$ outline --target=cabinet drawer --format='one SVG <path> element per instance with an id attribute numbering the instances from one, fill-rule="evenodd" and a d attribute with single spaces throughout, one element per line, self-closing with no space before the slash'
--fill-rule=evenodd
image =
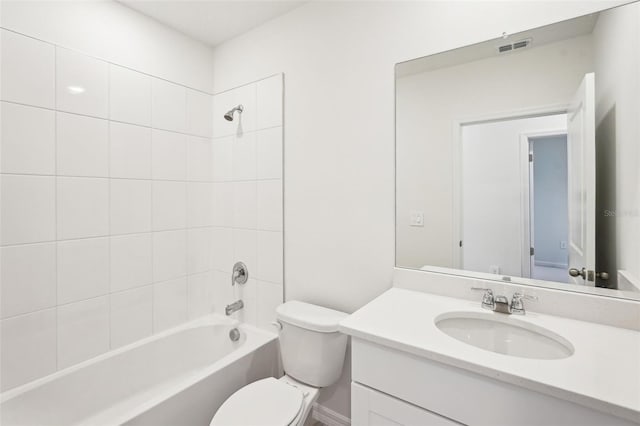
<path id="1" fill-rule="evenodd" d="M 351 388 L 352 408 L 352 417 L 351 421 L 353 426 L 413 426 L 417 425 L 432 426 L 460 426 L 460 424 L 444 417 L 438 415 L 431 412 L 385 394 L 352 382 Z"/>

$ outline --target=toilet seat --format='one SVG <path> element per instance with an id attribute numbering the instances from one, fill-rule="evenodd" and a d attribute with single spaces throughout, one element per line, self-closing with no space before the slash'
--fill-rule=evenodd
<path id="1" fill-rule="evenodd" d="M 301 390 L 283 381 L 270 377 L 250 384 L 240 389 L 227 399 L 213 417 L 210 426 L 287 426 L 292 424 L 297 418 L 303 407 L 304 396 Z"/>

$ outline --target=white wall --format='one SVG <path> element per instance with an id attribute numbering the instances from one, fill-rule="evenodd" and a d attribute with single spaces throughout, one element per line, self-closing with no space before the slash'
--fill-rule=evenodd
<path id="1" fill-rule="evenodd" d="M 397 202 L 397 265 L 410 267 L 433 266 L 454 267 L 452 244 L 455 238 L 455 226 L 452 215 L 454 178 L 451 171 L 454 157 L 453 126 L 455 120 L 474 119 L 491 114 L 569 103 L 584 75 L 593 70 L 591 37 L 582 36 L 517 52 L 400 78 L 397 82 L 397 177 L 398 181 Z M 425 227 L 410 227 L 409 210 L 425 211 Z"/>
<path id="2" fill-rule="evenodd" d="M 472 271 L 492 273 L 491 267 L 495 266 L 499 268 L 497 273 L 512 276 L 523 276 L 523 251 L 525 247 L 524 233 L 529 231 L 523 225 L 528 215 L 522 208 L 523 190 L 522 181 L 523 165 L 528 170 L 527 158 L 521 157 L 522 147 L 521 136 L 528 133 L 566 130 L 566 114 L 557 115 L 477 124 L 462 126 L 462 207 L 463 269 Z M 557 218 L 566 222 L 566 215 Z"/>
<path id="3" fill-rule="evenodd" d="M 394 254 L 394 63 L 496 37 L 504 31 L 512 33 L 599 10 L 612 2 L 533 1 L 526 2 L 312 2 L 216 48 L 214 58 L 214 91 L 218 92 L 279 72 L 285 73 L 285 212 L 287 231 L 285 238 L 286 299 L 298 299 L 352 312 L 391 286 Z M 323 393 L 319 402 L 347 416 L 349 412 L 348 370 L 339 384 Z"/>
<path id="4" fill-rule="evenodd" d="M 1 146 L 0 255 L 2 391 L 12 388 L 212 311 L 213 307 L 213 273 L 211 269 L 212 199 L 211 164 L 212 96 L 186 86 L 209 86 L 210 51 L 114 3 L 40 3 L 31 16 L 17 14 L 24 5 L 2 3 L 4 22 L 28 35 L 1 29 Z M 133 40 L 127 45 L 116 35 L 126 35 L 134 31 L 141 39 L 166 41 L 167 45 L 155 45 L 153 52 Z M 177 60 L 185 52 L 184 64 L 165 68 L 160 58 Z M 112 57 L 135 69 L 125 68 L 94 56 Z M 196 63 L 204 66 L 203 79 L 191 73 Z M 65 40 L 83 53 L 56 45 Z M 131 55 L 132 62 L 115 53 Z M 84 89 L 81 93 L 70 91 L 73 87 Z M 63 18 L 62 10 L 71 13 Z"/>
<path id="5" fill-rule="evenodd" d="M 210 93 L 212 86 L 212 55 L 209 47 L 165 26 L 154 20 L 113 1 L 108 0 L 40 1 L 3 0 L 0 4 L 0 14 L 2 27 L 65 47 L 87 53 L 105 60 Z"/>
<path id="6" fill-rule="evenodd" d="M 243 321 L 271 331 L 276 331 L 270 323 L 275 320 L 275 309 L 283 300 L 283 210 L 282 123 L 283 75 L 279 74 L 262 80 L 241 86 L 214 96 L 213 122 L 214 126 L 213 153 L 213 193 L 214 197 L 213 214 L 213 263 L 215 278 L 215 310 L 224 314 L 224 306 L 241 298 L 246 306 L 233 316 Z M 244 262 L 250 272 L 247 284 L 231 287 L 230 280 L 233 264 L 238 261 Z M 224 114 L 239 104 L 243 105 L 245 111 L 241 114 L 236 113 L 233 122 L 224 120 Z"/>
<path id="7" fill-rule="evenodd" d="M 640 245 L 637 238 L 640 233 L 640 172 L 638 166 L 640 159 L 640 121 L 637 116 L 640 109 L 640 21 L 640 4 L 637 3 L 601 14 L 593 33 L 597 63 L 596 72 L 596 105 L 597 181 L 598 189 L 596 223 L 597 270 L 610 272 L 611 281 L 615 282 L 616 270 L 627 270 L 640 284 Z M 605 216 L 605 210 L 615 212 L 615 216 Z"/>

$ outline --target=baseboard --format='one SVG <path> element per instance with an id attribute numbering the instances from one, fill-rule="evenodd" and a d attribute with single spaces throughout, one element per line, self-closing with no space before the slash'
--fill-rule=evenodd
<path id="1" fill-rule="evenodd" d="M 314 402 L 312 412 L 312 418 L 317 421 L 318 421 L 327 426 L 350 426 L 351 422 L 349 418 Z"/>
<path id="2" fill-rule="evenodd" d="M 535 265 L 538 266 L 548 267 L 561 269 L 565 269 L 569 266 L 566 264 L 556 262 L 552 262 L 539 260 L 535 260 Z"/>

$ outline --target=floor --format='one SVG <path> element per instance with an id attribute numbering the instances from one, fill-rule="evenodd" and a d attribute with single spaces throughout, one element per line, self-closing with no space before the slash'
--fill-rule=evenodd
<path id="1" fill-rule="evenodd" d="M 569 278 L 567 268 L 561 268 L 540 266 L 536 265 L 533 270 L 532 278 L 542 280 L 558 282 L 567 283 Z"/>

